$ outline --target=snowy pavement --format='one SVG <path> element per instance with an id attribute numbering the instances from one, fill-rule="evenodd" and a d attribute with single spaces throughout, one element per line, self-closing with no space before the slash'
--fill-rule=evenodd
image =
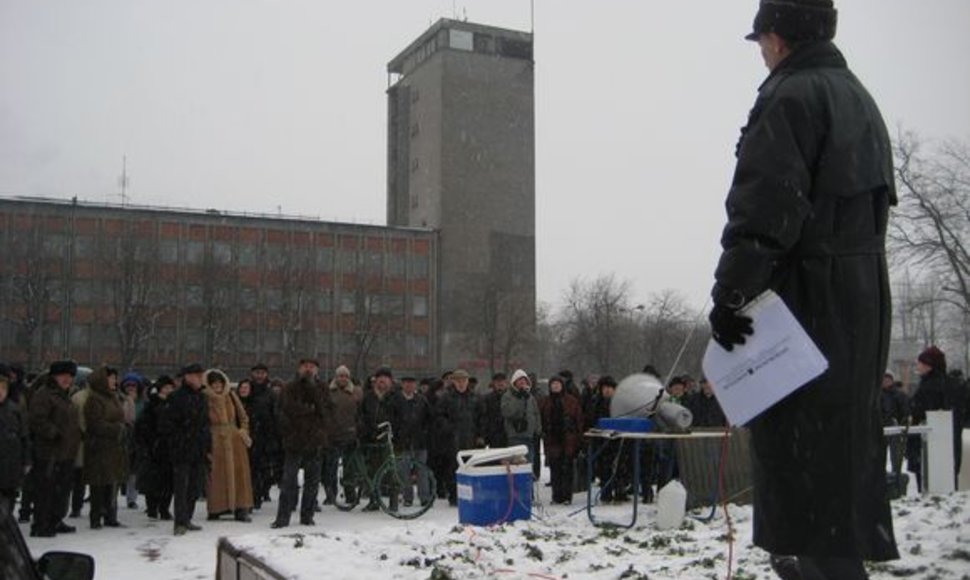
<path id="1" fill-rule="evenodd" d="M 206 522 L 204 503 L 197 504 L 196 521 L 205 529 L 177 538 L 173 536 L 171 522 L 150 522 L 141 511 L 122 509 L 119 518 L 128 528 L 89 531 L 86 516 L 69 522 L 79 527 L 78 533 L 49 539 L 27 538 L 34 556 L 55 549 L 85 552 L 96 557 L 98 580 L 122 578 L 184 580 L 215 577 L 217 539 L 224 536 L 293 578 L 391 578 L 433 580 L 476 578 L 585 578 L 718 579 L 726 576 L 728 551 L 726 522 L 721 511 L 709 523 L 689 518 L 681 529 L 661 532 L 653 525 L 654 506 L 642 506 L 637 527 L 629 530 L 596 528 L 585 516 L 585 495 L 576 494 L 574 506 L 548 506 L 549 487 L 538 487 L 544 505 L 536 505 L 534 520 L 487 528 L 458 525 L 457 510 L 440 501 L 418 521 L 397 521 L 381 513 L 339 512 L 329 506 L 316 516 L 316 527 L 295 525 L 282 531 L 269 529 L 277 504 L 265 504 L 248 525 L 232 521 Z M 908 578 L 970 578 L 970 491 L 947 496 L 907 497 L 893 503 L 894 522 L 902 560 L 869 566 L 873 580 Z M 733 568 L 735 579 L 771 579 L 766 553 L 751 545 L 751 507 L 730 507 L 735 533 Z M 628 517 L 629 504 L 599 508 L 598 515 L 619 520 Z"/>

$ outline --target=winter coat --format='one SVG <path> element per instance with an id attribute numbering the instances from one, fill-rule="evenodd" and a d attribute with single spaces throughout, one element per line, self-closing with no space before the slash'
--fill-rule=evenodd
<path id="1" fill-rule="evenodd" d="M 475 448 L 475 421 L 476 399 L 470 389 L 460 394 L 452 385 L 440 394 L 435 410 L 436 418 L 436 431 L 440 439 L 442 454 L 453 456 L 459 450 Z"/>
<path id="2" fill-rule="evenodd" d="M 28 413 L 30 432 L 33 444 L 34 456 L 37 461 L 35 467 L 40 469 L 42 464 L 54 461 L 59 462 L 75 460 L 81 444 L 81 431 L 79 425 L 79 414 L 68 397 L 68 393 L 56 385 L 53 378 L 48 376 L 29 399 Z"/>
<path id="3" fill-rule="evenodd" d="M 204 391 L 208 401 L 208 412 L 212 441 L 211 462 L 206 495 L 208 514 L 218 514 L 239 509 L 247 509 L 253 506 L 253 494 L 249 458 L 247 449 L 252 443 L 249 433 L 249 420 L 241 402 L 229 386 L 228 378 L 220 371 L 206 371 L 206 377 L 212 372 L 220 373 L 224 382 L 223 392 L 217 394 L 210 384 Z"/>
<path id="4" fill-rule="evenodd" d="M 390 399 L 391 421 L 393 432 L 393 441 L 395 449 L 399 451 L 426 450 L 429 431 L 432 419 L 432 411 L 427 399 L 421 393 L 415 393 L 411 398 L 407 398 L 402 390 L 388 395 Z"/>
<path id="5" fill-rule="evenodd" d="M 543 399 L 540 406 L 543 440 L 543 447 L 547 460 L 556 460 L 564 455 L 571 458 L 578 454 L 584 421 L 579 400 L 571 394 L 561 392 L 551 394 Z"/>
<path id="6" fill-rule="evenodd" d="M 125 422 L 124 412 L 117 392 L 108 389 L 108 378 L 103 367 L 92 372 L 88 379 L 88 394 L 83 413 L 85 426 L 83 478 L 84 482 L 93 486 L 111 485 L 124 482 L 128 475 L 128 456 L 125 444 L 128 428 Z"/>
<path id="7" fill-rule="evenodd" d="M 265 472 L 275 456 L 281 454 L 281 445 L 279 431 L 276 416 L 276 400 L 268 384 L 252 382 L 251 394 L 243 401 L 249 419 L 252 442 L 250 454 L 252 460 L 251 469 Z"/>
<path id="8" fill-rule="evenodd" d="M 13 490 L 18 488 L 23 484 L 25 468 L 31 464 L 29 432 L 26 419 L 19 404 L 8 398 L 0 405 L 0 490 Z"/>
<path id="9" fill-rule="evenodd" d="M 895 387 L 881 390 L 880 397 L 880 406 L 882 417 L 882 423 L 884 426 L 903 425 L 910 416 L 910 406 L 908 397 L 899 389 Z"/>
<path id="10" fill-rule="evenodd" d="M 330 399 L 333 406 L 332 420 L 330 424 L 330 431 L 331 445 L 340 446 L 356 441 L 359 408 L 363 397 L 363 390 L 348 379 L 346 386 L 342 388 L 337 384 L 336 380 L 332 380 L 329 385 Z"/>
<path id="11" fill-rule="evenodd" d="M 534 396 L 527 390 L 520 390 L 514 387 L 509 387 L 503 395 L 501 402 L 501 410 L 504 422 L 506 436 L 509 441 L 535 437 L 541 433 L 541 420 L 537 402 Z"/>
<path id="12" fill-rule="evenodd" d="M 712 393 L 709 397 L 703 392 L 699 392 L 686 398 L 685 405 L 690 411 L 693 417 L 691 425 L 695 427 L 723 427 L 727 425 L 727 421 L 722 409 L 716 398 Z"/>
<path id="13" fill-rule="evenodd" d="M 392 418 L 392 410 L 391 405 L 393 392 L 389 391 L 382 398 L 372 389 L 364 394 L 360 407 L 358 429 L 360 443 L 377 443 L 378 425 L 384 422 L 390 422 Z"/>
<path id="14" fill-rule="evenodd" d="M 172 486 L 172 462 L 168 443 L 163 437 L 160 431 L 170 399 L 163 399 L 156 394 L 151 394 L 144 410 L 136 421 L 134 435 L 134 441 L 138 456 L 137 467 L 137 486 L 139 491 L 147 495 L 156 495 L 170 490 Z"/>
<path id="15" fill-rule="evenodd" d="M 782 61 L 765 80 L 738 145 L 736 170 L 726 204 L 729 219 L 721 239 L 723 250 L 715 275 L 714 302 L 732 307 L 770 288 L 778 293 L 828 360 L 828 371 L 751 422 L 754 492 L 754 543 L 772 553 L 885 560 L 898 557 L 885 490 L 885 452 L 878 401 L 881 380 L 886 366 L 890 332 L 890 289 L 885 254 L 885 237 L 889 206 L 896 202 L 890 141 L 878 108 L 831 41 L 805 44 Z"/>
<path id="16" fill-rule="evenodd" d="M 280 399 L 279 411 L 280 415 L 280 431 L 283 447 L 286 452 L 304 453 L 322 450 L 328 443 L 328 425 L 331 414 L 331 403 L 325 389 L 316 379 L 310 378 L 298 377 L 284 387 Z"/>
<path id="17" fill-rule="evenodd" d="M 477 424 L 476 431 L 477 436 L 486 447 L 497 448 L 507 447 L 508 442 L 505 430 L 505 421 L 501 411 L 501 403 L 504 392 L 495 390 L 489 393 L 480 399 L 476 419 Z"/>
<path id="18" fill-rule="evenodd" d="M 174 465 L 207 463 L 212 444 L 207 400 L 201 389 L 197 391 L 188 385 L 184 384 L 169 396 L 168 408 L 160 417 L 159 434 L 168 444 L 168 453 Z"/>

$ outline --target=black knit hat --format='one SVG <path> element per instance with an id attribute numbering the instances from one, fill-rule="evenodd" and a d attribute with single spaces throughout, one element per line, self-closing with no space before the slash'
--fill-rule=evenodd
<path id="1" fill-rule="evenodd" d="M 753 31 L 744 38 L 748 40 L 757 40 L 762 33 L 774 32 L 788 42 L 830 40 L 835 36 L 837 24 L 837 13 L 831 0 L 761 0 L 760 6 L 753 23 Z"/>
<path id="2" fill-rule="evenodd" d="M 918 355 L 917 360 L 922 363 L 935 369 L 945 372 L 947 367 L 946 358 L 944 353 L 939 348 L 935 346 L 929 346 Z"/>

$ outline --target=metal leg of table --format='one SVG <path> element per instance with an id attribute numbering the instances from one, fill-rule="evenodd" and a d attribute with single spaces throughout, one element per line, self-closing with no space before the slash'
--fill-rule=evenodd
<path id="1" fill-rule="evenodd" d="M 633 468 L 632 495 L 632 517 L 628 523 L 598 520 L 593 512 L 593 483 L 595 476 L 593 472 L 594 458 L 594 443 L 592 439 L 588 442 L 587 456 L 588 478 L 587 501 L 587 512 L 588 518 L 592 524 L 598 527 L 606 527 L 631 528 L 637 523 L 640 494 L 640 470 L 642 443 L 639 439 L 634 439 L 632 452 Z M 609 444 L 610 440 L 605 440 L 600 444 L 605 445 Z"/>

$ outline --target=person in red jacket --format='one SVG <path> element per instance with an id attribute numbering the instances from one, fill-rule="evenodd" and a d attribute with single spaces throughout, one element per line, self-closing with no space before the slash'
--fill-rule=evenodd
<path id="1" fill-rule="evenodd" d="M 540 411 L 544 446 L 547 463 L 550 469 L 552 488 L 552 503 L 570 505 L 573 493 L 573 462 L 579 450 L 583 421 L 581 406 L 578 399 L 564 390 L 564 379 L 559 376 L 553 376 L 548 381 L 549 395 L 540 402 Z"/>

